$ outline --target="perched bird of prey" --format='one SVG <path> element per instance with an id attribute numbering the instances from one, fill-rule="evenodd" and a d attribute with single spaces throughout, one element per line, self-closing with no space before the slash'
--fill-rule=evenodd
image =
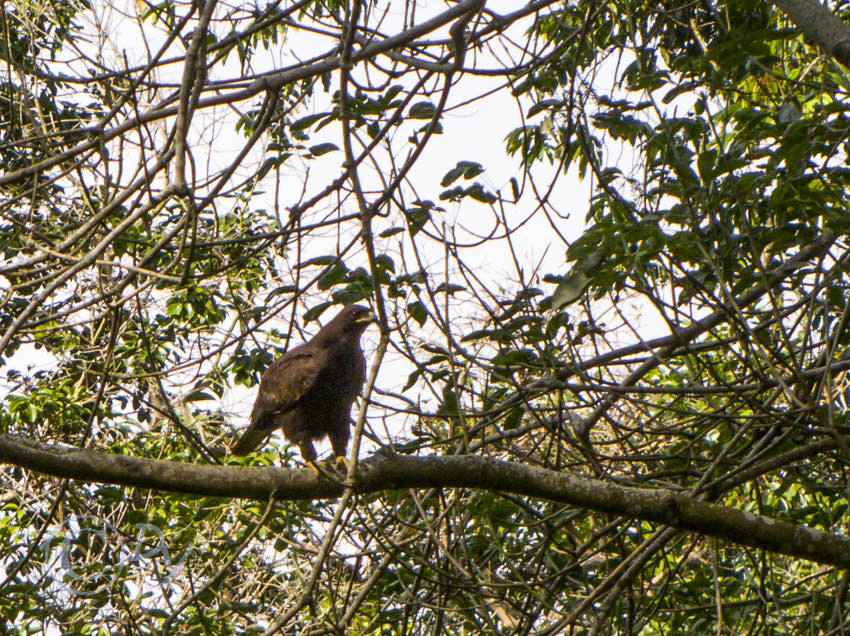
<path id="1" fill-rule="evenodd" d="M 376 319 L 368 308 L 357 305 L 349 305 L 344 308 L 308 342 L 290 350 L 270 365 L 262 376 L 257 397 L 251 413 L 250 425 L 231 449 L 234 455 L 245 455 L 257 448 L 274 430 L 280 428 L 289 441 L 298 445 L 303 459 L 314 466 L 317 455 L 312 442 L 328 435 L 337 461 L 344 461 L 350 436 L 349 421 L 351 408 L 365 381 L 366 362 L 358 340 L 366 327 Z"/>

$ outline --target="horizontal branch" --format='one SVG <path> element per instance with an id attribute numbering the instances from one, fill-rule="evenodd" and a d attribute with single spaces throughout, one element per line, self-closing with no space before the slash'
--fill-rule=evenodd
<path id="1" fill-rule="evenodd" d="M 412 457 L 381 451 L 359 465 L 353 491 L 360 493 L 413 488 L 445 488 L 460 487 L 505 492 L 558 502 L 635 519 L 650 521 L 798 558 L 843 568 L 850 568 L 850 538 L 703 501 L 667 490 L 626 487 L 561 471 L 554 471 L 476 456 Z M 118 455 L 91 450 L 46 444 L 4 433 L 0 438 L 0 461 L 49 475 L 81 481 L 113 484 L 186 494 L 266 500 L 273 495 L 280 500 L 311 500 L 339 497 L 344 486 L 316 474 L 311 469 L 294 469 L 203 465 Z"/>

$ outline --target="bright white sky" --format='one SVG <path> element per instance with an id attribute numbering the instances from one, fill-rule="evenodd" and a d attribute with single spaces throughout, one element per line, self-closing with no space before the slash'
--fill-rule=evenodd
<path id="1" fill-rule="evenodd" d="M 505 135 L 520 124 L 520 107 L 508 90 L 500 90 L 475 101 L 469 101 L 494 89 L 494 80 L 465 75 L 452 91 L 449 104 L 470 103 L 449 111 L 442 121 L 444 134 L 432 136 L 424 152 L 409 176 L 420 197 L 438 201 L 441 177 L 461 159 L 481 163 L 487 171 L 475 178 L 493 191 L 500 190 L 510 198 L 509 178 L 521 179 L 517 159 L 505 155 Z M 134 18 L 138 13 L 133 2 L 94 3 L 95 20 L 109 37 L 91 46 L 102 46 L 105 57 L 143 65 L 165 35 L 148 21 L 141 24 Z M 223 108 L 197 112 L 193 124 L 193 151 L 200 175 L 225 167 L 246 139 L 235 131 L 237 112 Z M 542 214 L 538 214 L 516 231 L 513 241 L 527 277 L 542 260 L 540 273 L 565 272 L 565 248 Z M 308 196 L 339 175 L 343 152 L 334 152 L 309 162 L 296 159 L 283 167 L 280 194 L 281 206 L 291 205 L 301 191 L 309 167 Z M 569 219 L 560 222 L 559 231 L 571 241 L 582 231 L 590 193 L 590 182 L 580 182 L 574 171 L 558 177 L 550 199 L 561 214 L 569 213 Z M 496 286 L 514 287 L 517 276 L 506 242 L 486 242 L 483 247 L 465 251 L 464 260 L 475 268 L 476 274 Z M 329 50 L 331 41 L 299 32 L 291 34 L 281 47 L 266 53 L 259 50 L 252 65 L 254 72 L 287 65 Z M 488 207 L 466 198 L 460 204 L 445 202 L 444 223 L 463 237 L 468 230 L 486 235 L 494 219 Z M 232 390 L 221 406 L 236 429 L 246 424 L 255 390 Z M 389 356 L 382 367 L 379 386 L 400 389 L 411 369 Z M 508 220 L 513 226 L 533 212 L 536 204 L 531 188 L 526 187 L 519 205 L 505 207 Z M 10 362 L 31 369 L 52 366 L 53 361 L 39 352 L 24 347 Z M 403 160 L 410 148 L 406 141 L 410 131 L 425 124 L 421 119 L 399 129 L 395 134 L 397 142 L 396 160 Z M 557 173 L 556 167 L 540 164 L 532 172 L 540 190 L 545 191 Z M 263 159 L 259 145 L 244 163 L 235 180 L 246 178 Z M 216 67 L 213 78 L 239 77 L 238 62 L 234 54 L 225 66 Z M 422 20 L 446 8 L 442 2 L 419 2 L 417 19 Z M 328 125 L 309 145 L 331 140 L 340 146 L 338 125 Z M 251 200 L 254 208 L 273 207 L 274 192 L 269 188 Z M 491 10 L 504 13 L 516 8 L 516 2 L 490 0 L 486 6 Z M 439 264 L 444 256 L 442 246 L 433 242 L 425 258 Z M 183 69 L 182 63 L 170 66 L 170 78 L 160 74 L 158 79 L 178 83 Z M 328 108 L 329 96 L 317 90 L 313 113 Z M 373 351 L 377 336 L 372 329 L 364 337 L 364 349 Z M 389 13 L 382 27 L 385 32 L 394 32 L 392 21 L 400 16 Z M 334 238 L 329 247 L 311 244 L 317 254 L 333 252 Z M 637 319 L 641 310 L 637 305 L 624 310 Z M 532 281 L 535 286 L 551 291 L 551 284 Z M 521 42 L 524 25 L 516 29 L 515 39 Z M 369 173 L 366 167 L 362 177 L 369 188 Z M 484 52 L 469 51 L 467 61 Z M 525 112 L 531 104 L 526 100 L 521 109 Z M 183 49 L 175 47 L 173 55 L 181 54 Z M 145 32 L 147 47 L 142 40 L 141 30 Z M 599 75 L 613 77 L 613 71 Z"/>

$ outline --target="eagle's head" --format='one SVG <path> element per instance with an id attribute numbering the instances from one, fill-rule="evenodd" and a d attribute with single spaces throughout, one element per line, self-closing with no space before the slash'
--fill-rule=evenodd
<path id="1" fill-rule="evenodd" d="M 321 340 L 333 341 L 358 339 L 363 332 L 371 323 L 376 322 L 376 317 L 370 308 L 360 305 L 346 305 L 320 332 Z"/>

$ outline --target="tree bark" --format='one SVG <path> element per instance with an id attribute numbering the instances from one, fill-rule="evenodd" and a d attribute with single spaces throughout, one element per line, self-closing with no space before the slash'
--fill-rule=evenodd
<path id="1" fill-rule="evenodd" d="M 828 8 L 816 0 L 773 0 L 774 5 L 784 12 L 788 18 L 792 22 L 803 32 L 804 36 L 814 42 L 844 66 L 850 68 L 850 27 Z"/>
<path id="2" fill-rule="evenodd" d="M 554 471 L 477 456 L 443 456 L 412 457 L 383 450 L 359 464 L 352 489 L 358 493 L 415 488 L 471 488 L 510 493 L 548 500 L 631 518 L 654 522 L 802 559 L 850 569 L 850 538 L 724 506 L 709 503 L 668 490 L 626 487 L 561 471 Z M 45 444 L 9 434 L 0 436 L 0 461 L 49 475 L 82 481 L 114 484 L 193 495 L 257 499 L 304 500 L 335 498 L 343 493 L 344 485 L 318 475 L 310 469 L 290 469 L 203 465 L 115 455 L 98 451 Z"/>

